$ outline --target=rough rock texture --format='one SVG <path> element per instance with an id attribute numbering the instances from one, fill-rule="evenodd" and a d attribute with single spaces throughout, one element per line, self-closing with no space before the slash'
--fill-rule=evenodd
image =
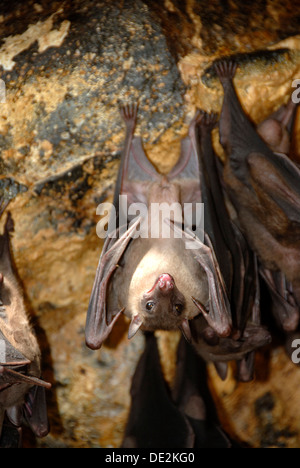
<path id="1" fill-rule="evenodd" d="M 108 342 L 100 351 L 92 352 L 85 347 L 84 324 L 89 297 L 102 244 L 96 235 L 96 205 L 111 197 L 124 135 L 124 128 L 118 112 L 120 102 L 139 100 L 139 124 L 137 130 L 142 134 L 149 157 L 163 173 L 172 167 L 178 156 L 180 140 L 186 133 L 188 123 L 196 107 L 219 111 L 222 103 L 222 89 L 210 68 L 214 60 L 224 55 L 237 55 L 240 66 L 235 81 L 244 106 L 256 123 L 289 99 L 293 80 L 300 77 L 300 3 L 292 0 L 262 0 L 246 3 L 240 0 L 164 0 L 97 0 L 36 1 L 2 0 L 0 8 L 0 77 L 6 85 L 6 102 L 0 102 L 0 187 L 11 201 L 10 208 L 15 221 L 14 251 L 19 273 L 23 281 L 32 317 L 44 355 L 44 377 L 54 384 L 48 395 L 51 432 L 43 441 L 33 441 L 29 434 L 24 438 L 27 446 L 66 447 L 119 447 L 128 411 L 130 380 L 143 346 L 143 336 L 137 336 L 128 344 L 126 319 L 120 321 Z M 211 370 L 211 385 L 223 423 L 251 446 L 300 446 L 299 389 L 300 370 L 294 367 L 281 348 L 275 345 L 259 355 L 257 361 L 258 376 L 253 383 L 236 385 L 232 377 L 222 385 Z M 166 363 L 171 360 L 170 335 L 161 334 L 161 352 Z M 293 148 L 294 158 L 300 162 L 300 119 L 298 115 Z M 223 156 L 215 131 L 214 143 L 219 155 Z M 171 365 L 165 371 L 171 381 L 173 373 Z"/>

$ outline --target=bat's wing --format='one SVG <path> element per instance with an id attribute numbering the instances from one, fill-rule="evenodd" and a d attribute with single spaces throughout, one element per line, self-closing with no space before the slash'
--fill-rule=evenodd
<path id="1" fill-rule="evenodd" d="M 147 333 L 145 350 L 139 361 L 134 375 L 132 380 L 131 393 L 131 407 L 122 446 L 126 448 L 168 448 L 166 447 L 178 448 L 193 447 L 194 441 L 194 434 L 191 427 L 183 413 L 179 410 L 171 400 L 171 396 L 164 379 L 160 363 L 160 359 L 155 336 L 151 333 Z"/>
<path id="2" fill-rule="evenodd" d="M 18 366 L 27 365 L 31 362 L 19 352 L 9 341 L 0 330 L 0 366 Z"/>
<path id="3" fill-rule="evenodd" d="M 219 336 L 228 336 L 231 332 L 232 322 L 231 311 L 226 289 L 220 268 L 215 256 L 214 249 L 207 234 L 205 236 L 206 246 L 199 238 L 199 237 L 188 228 L 183 230 L 182 227 L 170 222 L 172 229 L 187 242 L 188 249 L 192 250 L 196 261 L 200 264 L 206 274 L 209 291 L 209 299 L 207 308 L 197 300 L 197 298 L 192 298 L 195 305 L 196 305 L 211 327 Z"/>
<path id="4" fill-rule="evenodd" d="M 25 420 L 33 432 L 36 436 L 41 438 L 46 436 L 49 432 L 49 425 L 47 411 L 47 407 L 45 389 L 44 387 L 38 386 L 36 385 L 31 388 L 26 396 L 25 404 L 23 406 L 23 411 Z"/>
<path id="5" fill-rule="evenodd" d="M 10 407 L 5 412 L 6 417 L 0 433 L 0 448 L 20 448 L 22 445 L 22 426 L 24 422 L 28 425 L 36 436 L 41 438 L 46 436 L 49 432 L 49 428 L 45 392 L 45 388 L 37 385 L 31 387 L 25 398 L 25 403 L 22 405 Z M 9 380 L 9 385 L 17 382 L 14 380 Z M 17 381 L 18 384 L 25 383 L 22 381 Z M 5 376 L 9 379 L 10 375 Z"/>
<path id="6" fill-rule="evenodd" d="M 48 424 L 47 411 L 45 395 L 45 388 L 50 388 L 51 384 L 28 374 L 27 371 L 27 365 L 22 364 L 9 367 L 4 366 L 0 366 L 0 391 L 8 391 L 17 395 L 21 392 L 20 387 L 22 384 L 25 392 L 29 387 L 29 390 L 25 397 L 25 403 L 22 405 L 17 405 L 7 408 L 5 412 L 7 420 L 12 432 L 12 426 L 16 429 L 15 434 L 21 434 L 21 427 L 24 421 L 28 424 L 36 436 L 43 437 L 48 434 L 49 429 Z"/>
<path id="7" fill-rule="evenodd" d="M 296 223 L 300 226 L 300 170 L 288 157 L 283 154 L 273 153 L 266 147 L 258 153 L 251 152 L 248 157 L 249 170 L 253 181 L 276 203 L 285 214 L 289 221 Z M 259 169 L 264 166 L 264 171 Z"/>
<path id="8" fill-rule="evenodd" d="M 238 179 L 244 186 L 249 198 L 249 203 L 248 207 L 240 205 L 239 196 L 228 183 L 228 189 L 234 204 L 239 209 L 249 210 L 253 216 L 253 223 L 256 223 L 256 230 L 262 229 L 276 241 L 278 251 L 274 253 L 273 262 L 283 275 L 293 277 L 297 275 L 296 266 L 287 265 L 285 259 L 289 252 L 299 250 L 300 228 L 300 168 L 284 154 L 273 152 L 262 139 L 242 108 L 232 82 L 236 69 L 236 64 L 224 61 L 216 65 L 216 70 L 224 89 L 224 99 L 220 121 L 220 140 L 230 158 L 228 165 L 231 172 L 230 177 Z M 256 247 L 262 262 L 266 261 L 263 248 L 259 247 L 253 233 L 254 227 L 244 221 L 244 228 L 248 238 Z M 293 120 L 294 109 L 291 105 L 291 112 L 287 112 L 285 116 L 279 116 L 288 129 Z M 274 283 L 269 291 L 274 298 Z M 295 297 L 298 303 L 299 293 L 295 292 Z"/>
<path id="9" fill-rule="evenodd" d="M 2 427 L 2 433 L 0 433 L 0 448 L 21 448 L 22 446 L 22 429 L 19 427 L 17 427 L 9 422 L 10 421 L 5 421 L 5 422 Z"/>
<path id="10" fill-rule="evenodd" d="M 261 276 L 267 285 L 271 296 L 272 310 L 274 316 L 279 326 L 287 332 L 294 331 L 297 327 L 299 320 L 299 306 L 295 301 L 292 285 L 287 281 L 285 276 L 279 271 L 276 272 L 269 270 L 261 265 L 259 271 Z"/>
<path id="11" fill-rule="evenodd" d="M 273 153 L 257 132 L 255 127 L 245 113 L 240 103 L 233 85 L 232 80 L 236 70 L 236 65 L 231 62 L 221 62 L 216 68 L 224 89 L 224 99 L 220 121 L 220 141 L 230 156 L 231 166 L 238 179 L 242 181 L 253 192 L 253 182 L 260 186 L 280 207 L 291 221 L 300 222 L 299 214 L 300 202 L 300 170 L 285 154 Z"/>
<path id="12" fill-rule="evenodd" d="M 182 338 L 178 346 L 177 367 L 177 371 L 172 393 L 174 401 L 183 414 L 185 415 L 192 427 L 195 435 L 194 447 L 199 448 L 231 448 L 231 443 L 229 439 L 222 429 L 218 418 L 214 403 L 207 384 L 207 378 L 206 365 L 189 344 Z"/>
<path id="13" fill-rule="evenodd" d="M 200 152 L 202 182 L 202 191 L 204 195 L 205 211 L 205 230 L 209 237 L 225 283 L 230 303 L 233 323 L 234 328 L 242 332 L 251 313 L 253 307 L 257 307 L 257 301 L 259 294 L 259 285 L 257 275 L 256 257 L 249 247 L 239 228 L 230 218 L 225 201 L 225 197 L 217 163 L 217 157 L 213 151 L 210 133 L 216 122 L 216 114 L 209 115 L 200 110 L 199 121 L 201 151 Z"/>
<path id="14" fill-rule="evenodd" d="M 186 221 L 183 233 L 187 241 L 191 241 L 190 247 L 195 253 L 195 258 L 204 270 L 207 276 L 209 291 L 209 300 L 208 311 L 195 298 L 193 299 L 196 305 L 204 315 L 211 326 L 219 335 L 228 335 L 231 330 L 232 320 L 228 293 L 230 289 L 232 272 L 230 263 L 231 259 L 221 226 L 224 217 L 223 208 L 223 202 L 218 183 L 211 187 L 211 182 L 206 176 L 200 154 L 204 151 L 208 153 L 208 157 L 212 157 L 211 131 L 216 122 L 216 115 L 207 116 L 206 132 L 200 144 L 196 127 L 205 120 L 206 114 L 197 113 L 190 124 L 188 136 L 182 142 L 181 155 L 177 164 L 167 177 L 180 184 L 182 201 L 185 210 L 187 202 L 194 205 L 204 202 L 204 227 L 205 237 L 203 231 L 203 224 L 194 218 L 188 227 Z M 212 189 L 218 191 L 215 197 L 221 196 L 217 207 L 212 195 Z M 175 231 L 180 231 L 181 227 L 171 223 Z M 227 213 L 223 223 L 227 223 Z M 191 236 L 191 228 L 195 234 Z"/>
<path id="15" fill-rule="evenodd" d="M 11 407 L 6 410 L 7 419 L 11 424 L 17 428 L 20 428 L 24 422 L 28 425 L 36 436 L 41 438 L 46 436 L 49 432 L 49 424 L 48 420 L 46 400 L 45 387 L 33 385 L 25 396 L 25 402 L 21 405 Z"/>
<path id="16" fill-rule="evenodd" d="M 124 147 L 121 158 L 115 190 L 113 203 L 118 217 L 120 208 L 119 199 L 119 195 L 126 195 L 128 200 L 128 205 L 137 202 L 147 203 L 147 193 L 149 185 L 154 181 L 161 179 L 155 168 L 147 157 L 144 151 L 141 137 L 134 136 L 138 109 L 138 105 L 125 105 L 121 110 L 121 114 L 126 126 L 126 133 Z"/>
<path id="17" fill-rule="evenodd" d="M 21 383 L 27 384 L 33 386 L 35 385 L 49 389 L 51 386 L 51 384 L 40 379 L 36 377 L 26 374 L 26 366 L 16 366 L 13 368 L 8 367 L 0 366 L 0 385 L 5 386 L 6 384 L 10 386 L 14 384 L 23 384 Z"/>
<path id="18" fill-rule="evenodd" d="M 250 277 L 255 278 L 256 259 L 238 228 L 232 223 L 227 210 L 216 156 L 213 150 L 211 139 L 211 132 L 216 124 L 216 114 L 208 114 L 202 111 L 197 111 L 189 127 L 189 135 L 183 142 L 181 158 L 178 163 L 178 167 L 182 167 L 183 174 L 198 175 L 198 190 L 195 191 L 196 195 L 200 192 L 200 199 L 194 198 L 193 203 L 201 200 L 204 204 L 204 213 L 205 247 L 200 248 L 200 242 L 198 246 L 197 259 L 206 272 L 210 291 L 209 313 L 195 300 L 196 304 L 204 314 L 212 328 L 219 334 L 224 336 L 229 333 L 231 325 L 241 333 L 245 327 L 247 320 L 252 312 L 259 288 L 258 281 L 250 281 Z M 194 230 L 199 242 L 202 234 L 200 229 L 196 227 Z"/>
<path id="19" fill-rule="evenodd" d="M 115 191 L 113 204 L 115 209 L 112 215 L 117 217 L 111 225 L 115 226 L 114 230 L 108 230 L 107 235 L 97 269 L 87 313 L 86 328 L 86 343 L 92 349 L 98 349 L 110 333 L 113 327 L 123 310 L 117 311 L 107 311 L 107 292 L 114 273 L 123 255 L 140 223 L 139 219 L 129 220 L 127 216 L 127 203 L 125 207 L 126 213 L 123 213 L 123 203 L 120 203 L 120 195 L 127 196 L 128 204 L 141 202 L 145 203 L 147 199 L 147 191 L 150 184 L 159 177 L 157 172 L 145 155 L 140 137 L 134 138 L 137 115 L 137 105 L 127 105 L 120 110 L 126 125 L 126 135 L 124 148 L 121 159 Z M 125 219 L 125 223 L 118 229 L 120 222 Z"/>
<path id="20" fill-rule="evenodd" d="M 114 317 L 109 319 L 106 306 L 108 286 L 112 276 L 117 267 L 119 262 L 125 251 L 127 246 L 132 239 L 135 231 L 140 222 L 139 218 L 118 240 L 112 240 L 107 236 L 99 262 L 88 308 L 85 332 L 87 345 L 92 349 L 98 349 L 109 335 L 115 323 L 121 314 L 123 310 L 117 311 Z"/>
<path id="21" fill-rule="evenodd" d="M 200 177 L 199 156 L 199 149 L 196 140 L 191 133 L 195 132 L 196 119 L 193 119 L 189 127 L 189 135 L 181 141 L 181 150 L 179 159 L 177 163 L 168 175 L 168 179 L 176 183 L 180 186 L 181 200 L 182 207 L 186 203 L 201 203 L 202 201 L 201 181 Z"/>

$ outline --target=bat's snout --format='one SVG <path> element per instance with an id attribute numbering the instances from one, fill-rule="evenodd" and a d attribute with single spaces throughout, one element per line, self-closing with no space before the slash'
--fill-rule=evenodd
<path id="1" fill-rule="evenodd" d="M 159 276 L 158 281 L 158 286 L 162 293 L 167 293 L 174 289 L 175 283 L 175 282 L 172 276 L 168 274 L 163 274 Z"/>

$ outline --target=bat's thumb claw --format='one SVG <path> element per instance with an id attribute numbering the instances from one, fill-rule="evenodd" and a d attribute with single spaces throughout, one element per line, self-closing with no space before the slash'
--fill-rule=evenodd
<path id="1" fill-rule="evenodd" d="M 192 342 L 192 335 L 188 319 L 184 319 L 179 328 L 181 331 L 186 340 L 190 343 Z"/>
<path id="2" fill-rule="evenodd" d="M 141 326 L 143 322 L 142 318 L 138 315 L 134 316 L 133 316 L 129 327 L 128 334 L 128 339 L 131 339 L 137 332 Z"/>

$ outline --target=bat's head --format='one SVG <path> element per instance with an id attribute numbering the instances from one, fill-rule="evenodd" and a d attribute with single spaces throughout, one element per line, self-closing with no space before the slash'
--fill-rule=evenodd
<path id="1" fill-rule="evenodd" d="M 139 299 L 139 307 L 133 312 L 129 332 L 129 339 L 133 336 L 141 326 L 145 330 L 153 331 L 158 329 L 169 330 L 180 328 L 188 339 L 189 337 L 188 320 L 190 313 L 186 298 L 183 291 L 178 288 L 172 275 L 168 273 L 161 273 L 155 280 L 150 289 L 143 292 Z"/>
<path id="2" fill-rule="evenodd" d="M 175 330 L 179 328 L 188 338 L 188 321 L 199 314 L 199 310 L 193 301 L 193 297 L 197 297 L 202 304 L 207 304 L 209 296 L 206 275 L 194 258 L 192 251 L 184 249 L 184 243 L 181 238 L 171 243 L 167 238 L 165 242 L 153 242 L 153 245 L 139 261 L 131 278 L 125 308 L 125 313 L 131 320 L 129 331 L 130 338 L 140 329 L 152 331 L 157 330 Z"/>
<path id="3" fill-rule="evenodd" d="M 168 317 L 171 318 L 171 322 L 174 323 L 175 318 L 180 317 L 185 307 L 185 299 L 183 294 L 179 290 L 176 285 L 173 277 L 167 273 L 163 273 L 158 277 L 150 290 L 145 292 L 141 301 L 141 305 L 145 312 L 145 315 L 150 327 L 154 317 L 155 317 L 154 322 L 158 322 L 160 318 L 163 327 L 168 327 Z"/>

